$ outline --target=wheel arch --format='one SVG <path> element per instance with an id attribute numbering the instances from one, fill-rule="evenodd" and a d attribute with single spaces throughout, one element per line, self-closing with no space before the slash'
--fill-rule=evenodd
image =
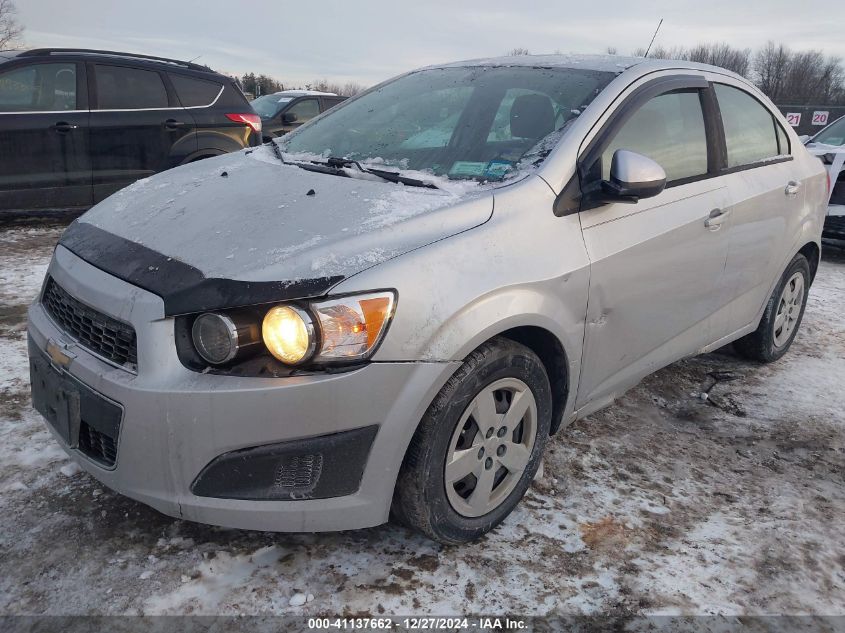
<path id="1" fill-rule="evenodd" d="M 814 280 L 820 261 L 820 247 L 816 242 L 810 241 L 803 245 L 798 251 L 798 253 L 803 255 L 807 259 L 810 266 L 811 277 L 810 282 Z"/>
<path id="2" fill-rule="evenodd" d="M 543 364 L 550 382 L 552 397 L 552 418 L 549 435 L 553 435 L 560 429 L 569 394 L 569 371 L 567 355 L 563 345 L 556 335 L 547 329 L 536 326 L 519 326 L 504 331 L 495 336 L 509 339 L 519 343 L 531 349 L 539 358 Z"/>

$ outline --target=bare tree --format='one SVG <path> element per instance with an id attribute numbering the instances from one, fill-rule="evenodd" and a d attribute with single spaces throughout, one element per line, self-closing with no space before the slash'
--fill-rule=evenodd
<path id="1" fill-rule="evenodd" d="M 617 55 L 617 48 L 612 46 L 608 46 L 606 49 L 606 53 L 609 55 Z"/>
<path id="2" fill-rule="evenodd" d="M 768 42 L 765 47 L 755 54 L 753 66 L 755 81 L 762 91 L 774 101 L 795 105 L 820 104 L 832 105 L 845 102 L 845 70 L 839 57 L 827 57 L 819 50 L 793 51 L 782 44 Z"/>
<path id="3" fill-rule="evenodd" d="M 682 47 L 677 47 L 667 48 L 661 45 L 659 45 L 649 50 L 649 58 L 660 59 L 686 59 L 686 50 Z M 640 47 L 631 54 L 636 57 L 644 57 L 647 50 L 646 47 Z"/>
<path id="4" fill-rule="evenodd" d="M 751 50 L 734 48 L 725 43 L 701 43 L 689 49 L 679 46 L 668 48 L 661 46 L 652 49 L 649 53 L 649 58 L 664 59 L 673 59 L 705 63 L 728 69 L 744 76 L 748 76 L 750 66 Z M 634 56 L 644 56 L 646 48 L 641 48 L 634 51 Z"/>
<path id="5" fill-rule="evenodd" d="M 365 90 L 367 88 L 360 83 L 353 81 L 348 81 L 343 84 L 325 79 L 318 79 L 306 84 L 305 88 L 309 90 L 315 90 L 323 92 L 330 92 L 344 96 L 353 96 Z"/>
<path id="6" fill-rule="evenodd" d="M 510 50 L 506 55 L 510 56 L 530 55 L 530 51 L 526 48 L 517 47 Z"/>
<path id="7" fill-rule="evenodd" d="M 17 12 L 17 8 L 12 0 L 0 0 L 0 50 L 9 49 L 19 42 L 24 29 L 16 20 L 15 15 Z"/>
<path id="8" fill-rule="evenodd" d="M 748 76 L 750 65 L 751 49 L 747 48 L 743 49 L 734 48 L 726 43 L 715 43 L 713 44 L 699 44 L 689 50 L 685 59 L 691 61 L 709 64 L 725 68 L 743 76 Z"/>
<path id="9" fill-rule="evenodd" d="M 660 45 L 649 52 L 649 57 L 700 62 L 726 68 L 753 80 L 764 93 L 774 101 L 782 104 L 805 105 L 809 104 L 828 105 L 845 104 L 845 70 L 839 57 L 826 55 L 820 50 L 792 51 L 784 45 L 770 41 L 752 56 L 752 50 L 735 48 L 725 43 L 710 43 L 700 44 L 688 49 L 684 47 L 666 48 Z M 634 51 L 635 56 L 644 56 L 645 48 Z"/>
<path id="10" fill-rule="evenodd" d="M 791 55 L 789 49 L 782 44 L 777 45 L 770 41 L 754 55 L 753 68 L 757 85 L 763 92 L 773 100 L 777 100 L 782 96 Z"/>

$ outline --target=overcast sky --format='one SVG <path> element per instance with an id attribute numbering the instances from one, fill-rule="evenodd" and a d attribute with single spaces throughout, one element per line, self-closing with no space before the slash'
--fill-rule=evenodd
<path id="1" fill-rule="evenodd" d="M 565 52 L 604 53 L 609 45 L 626 55 L 648 43 L 661 16 L 665 20 L 655 43 L 667 46 L 723 41 L 736 46 L 756 48 L 770 39 L 798 48 L 816 48 L 845 57 L 845 4 L 839 0 L 677 0 L 666 2 L 616 0 L 570 3 L 561 1 L 437 0 L 404 3 L 399 0 L 312 0 L 305 2 L 234 0 L 78 0 L 16 0 L 27 47 L 62 46 L 114 49 L 184 59 L 195 59 L 217 70 L 240 75 L 248 71 L 267 74 L 290 83 L 303 83 L 319 78 L 372 84 L 409 69 L 433 63 L 504 54 L 514 47 L 526 47 L 533 53 Z"/>

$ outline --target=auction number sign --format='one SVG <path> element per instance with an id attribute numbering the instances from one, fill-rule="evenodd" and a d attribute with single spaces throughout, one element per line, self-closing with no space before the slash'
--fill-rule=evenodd
<path id="1" fill-rule="evenodd" d="M 800 124 L 802 115 L 799 111 L 798 113 L 787 113 L 786 118 L 789 125 L 793 127 L 798 127 Z"/>
<path id="2" fill-rule="evenodd" d="M 812 120 L 811 122 L 813 126 L 823 126 L 827 125 L 829 117 L 829 111 L 814 111 L 812 116 Z"/>

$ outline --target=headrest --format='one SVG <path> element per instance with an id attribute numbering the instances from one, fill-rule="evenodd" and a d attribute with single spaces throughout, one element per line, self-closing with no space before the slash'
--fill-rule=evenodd
<path id="1" fill-rule="evenodd" d="M 544 95 L 536 94 L 518 96 L 512 104 L 510 112 L 510 119 L 511 137 L 538 139 L 542 138 L 554 131 L 555 118 L 554 109 L 550 98 Z"/>

